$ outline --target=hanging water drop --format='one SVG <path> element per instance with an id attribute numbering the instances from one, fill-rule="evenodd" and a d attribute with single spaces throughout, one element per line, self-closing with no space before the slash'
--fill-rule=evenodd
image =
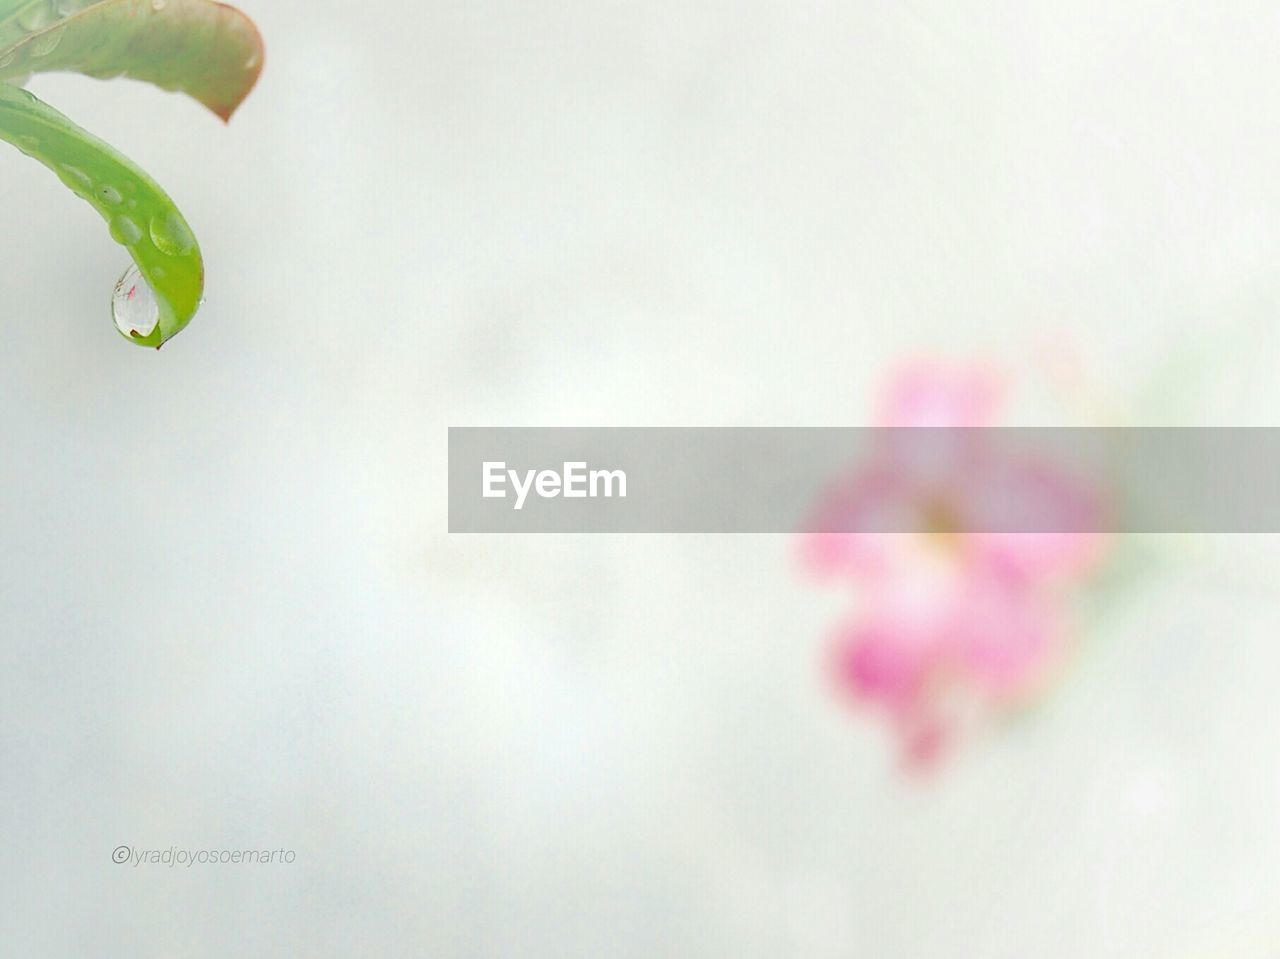
<path id="1" fill-rule="evenodd" d="M 148 337 L 155 329 L 159 320 L 159 305 L 154 293 L 135 264 L 131 263 L 122 276 L 115 288 L 112 300 L 112 314 L 116 326 L 122 334 L 134 339 Z"/>

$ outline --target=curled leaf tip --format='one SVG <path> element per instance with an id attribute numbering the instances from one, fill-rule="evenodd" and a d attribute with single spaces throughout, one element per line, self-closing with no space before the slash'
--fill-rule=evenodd
<path id="1" fill-rule="evenodd" d="M 240 10 L 227 4 L 218 3 L 232 22 L 236 23 L 236 30 L 240 35 L 239 44 L 245 52 L 239 72 L 240 82 L 234 98 L 222 103 L 203 102 L 225 123 L 229 123 L 232 117 L 255 87 L 262 73 L 265 63 L 265 44 L 256 23 Z"/>
<path id="2" fill-rule="evenodd" d="M 255 86 L 263 68 L 264 44 L 255 23 L 241 11 L 218 0 L 0 0 L 0 137 L 52 169 L 71 190 L 86 201 L 106 220 L 111 237 L 129 251 L 134 263 L 121 278 L 112 297 L 112 314 L 119 332 L 132 343 L 157 348 L 186 326 L 200 306 L 204 279 L 203 263 L 194 235 L 175 205 L 158 185 L 131 161 L 19 87 L 35 72 L 72 71 L 103 79 L 124 76 L 190 95 L 227 123 Z"/>
<path id="3" fill-rule="evenodd" d="M 8 80 L 35 72 L 74 71 L 102 79 L 124 76 L 154 84 L 162 89 L 187 93 L 226 122 L 254 88 L 263 68 L 264 44 L 255 23 L 237 8 L 214 0 L 64 0 L 56 9 L 65 15 L 26 20 L 17 15 L 5 19 L 0 10 L 0 80 Z"/>
<path id="4" fill-rule="evenodd" d="M 152 178 L 117 151 L 26 91 L 0 82 L 0 136 L 55 172 L 66 186 L 92 206 L 107 223 L 111 238 L 127 249 L 135 264 L 118 283 L 111 307 L 118 329 L 127 340 L 141 346 L 158 346 L 184 328 L 199 308 L 204 280 L 203 262 L 195 236 L 172 201 Z"/>

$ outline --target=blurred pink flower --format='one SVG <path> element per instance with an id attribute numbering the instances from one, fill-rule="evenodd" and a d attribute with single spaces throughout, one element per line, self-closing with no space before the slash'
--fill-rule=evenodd
<path id="1" fill-rule="evenodd" d="M 1000 401 L 998 383 L 986 372 L 917 363 L 894 378 L 878 416 L 879 431 L 868 459 L 828 488 L 801 543 L 806 565 L 820 576 L 846 578 L 863 586 L 864 607 L 836 632 L 832 661 L 838 689 L 887 715 L 898 737 L 904 762 L 917 767 L 933 763 L 971 722 L 1027 698 L 1048 677 L 1066 649 L 1068 591 L 1096 564 L 1103 550 L 1101 499 L 1052 463 L 1011 456 L 982 431 L 963 428 L 991 426 Z M 897 427 L 935 427 L 922 431 Z"/>

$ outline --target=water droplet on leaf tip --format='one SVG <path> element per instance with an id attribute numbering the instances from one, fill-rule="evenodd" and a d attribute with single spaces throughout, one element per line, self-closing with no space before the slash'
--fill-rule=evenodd
<path id="1" fill-rule="evenodd" d="M 116 285 L 112 299 L 112 312 L 115 325 L 121 333 L 134 339 L 147 337 L 154 332 L 159 320 L 159 305 L 154 292 L 143 277 L 136 264 L 130 264 Z"/>

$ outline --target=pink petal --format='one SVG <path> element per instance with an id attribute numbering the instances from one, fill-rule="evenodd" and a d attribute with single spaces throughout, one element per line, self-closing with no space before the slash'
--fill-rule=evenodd
<path id="1" fill-rule="evenodd" d="M 930 710 L 911 714 L 903 717 L 895 724 L 895 733 L 898 741 L 899 759 L 903 770 L 917 775 L 936 771 L 945 756 L 951 749 L 957 736 L 957 727 L 945 716 Z"/>
<path id="2" fill-rule="evenodd" d="M 997 380 L 991 373 L 975 368 L 960 368 L 933 361 L 921 360 L 906 366 L 891 380 L 889 388 L 881 404 L 877 423 L 887 427 L 966 427 L 991 425 L 999 400 L 1000 389 Z"/>
<path id="3" fill-rule="evenodd" d="M 880 576 L 890 569 L 899 533 L 919 528 L 923 520 L 919 496 L 903 474 L 887 466 L 863 468 L 835 482 L 826 492 L 800 541 L 802 559 L 810 570 L 821 575 L 850 574 L 857 576 Z"/>
<path id="4" fill-rule="evenodd" d="M 1097 562 L 1105 545 L 1107 514 L 1101 495 L 1090 490 L 1047 462 L 1006 463 L 994 462 L 969 479 L 960 498 L 963 523 L 974 560 L 1000 575 L 1020 579 L 1062 578 L 1081 575 Z"/>
<path id="5" fill-rule="evenodd" d="M 947 629 L 947 641 L 976 689 L 992 701 L 1004 700 L 1029 690 L 1049 673 L 1062 654 L 1066 635 L 1060 613 L 1046 596 L 1024 585 L 1013 584 L 979 574 L 970 580 L 959 599 Z"/>
<path id="6" fill-rule="evenodd" d="M 928 623 L 922 623 L 901 611 L 890 608 L 878 610 L 837 632 L 833 657 L 834 675 L 839 687 L 857 699 L 882 706 L 895 713 L 908 711 L 919 700 L 934 659 L 940 650 L 940 634 Z"/>

